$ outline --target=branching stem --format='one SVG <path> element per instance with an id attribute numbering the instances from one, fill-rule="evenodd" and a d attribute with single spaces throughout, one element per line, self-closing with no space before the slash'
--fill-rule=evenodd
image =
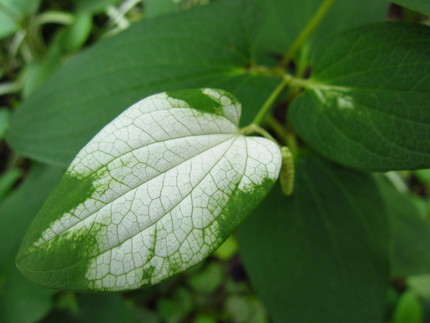
<path id="1" fill-rule="evenodd" d="M 280 63 L 280 68 L 285 68 L 297 52 L 302 46 L 314 31 L 318 27 L 322 20 L 324 18 L 335 1 L 336 0 L 325 0 L 321 5 L 315 14 L 311 19 L 307 25 L 302 31 L 293 44 L 286 53 Z"/>

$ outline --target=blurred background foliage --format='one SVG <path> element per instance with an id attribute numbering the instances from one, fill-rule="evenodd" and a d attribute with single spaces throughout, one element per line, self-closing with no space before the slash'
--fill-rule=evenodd
<path id="1" fill-rule="evenodd" d="M 10 120 L 11 112 L 30 95 L 59 67 L 77 52 L 99 40 L 119 33 L 135 22 L 208 4 L 210 0 L 68 0 L 63 1 L 43 0 L 0 0 L 0 323 L 43 322 L 192 322 L 201 323 L 224 322 L 270 322 L 265 307 L 252 291 L 238 254 L 238 245 L 234 236 L 230 237 L 208 260 L 185 273 L 156 286 L 122 294 L 84 294 L 68 292 L 56 292 L 36 286 L 21 276 L 14 266 L 14 259 L 22 237 L 30 221 L 62 173 L 62 169 L 34 163 L 11 150 L 3 140 Z M 413 275 L 406 278 L 395 279 L 387 296 L 387 322 L 400 323 L 430 322 L 430 275 Z M 412 193 L 414 206 L 423 218 L 429 218 L 430 169 L 412 172 L 390 173 L 389 177 L 399 190 Z M 391 19 L 407 21 L 422 21 L 423 17 L 415 12 L 393 5 L 390 14 Z M 418 228 L 430 232 L 430 226 Z"/>

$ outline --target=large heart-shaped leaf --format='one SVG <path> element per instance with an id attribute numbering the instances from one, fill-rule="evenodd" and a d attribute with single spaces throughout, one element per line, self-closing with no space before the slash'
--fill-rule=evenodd
<path id="1" fill-rule="evenodd" d="M 17 260 L 18 267 L 28 277 L 38 283 L 51 288 L 82 290 L 126 290 L 156 283 L 182 271 L 202 260 L 218 247 L 266 194 L 278 176 L 281 162 L 281 153 L 277 145 L 268 139 L 255 137 L 244 137 L 238 128 L 241 106 L 232 95 L 220 90 L 204 89 L 157 94 L 138 102 L 121 114 L 93 138 L 78 154 L 32 224 L 25 238 Z"/>
<path id="2" fill-rule="evenodd" d="M 367 322 L 382 322 L 386 304 L 386 294 L 389 281 L 389 258 L 390 232 L 383 201 L 376 182 L 370 175 L 345 169 L 329 162 L 313 154 L 301 152 L 296 160 L 297 174 L 294 193 L 289 197 L 283 195 L 277 186 L 270 195 L 240 228 L 239 233 L 240 252 L 253 286 L 267 307 L 273 322 L 327 323 L 340 322 L 358 323 Z"/>

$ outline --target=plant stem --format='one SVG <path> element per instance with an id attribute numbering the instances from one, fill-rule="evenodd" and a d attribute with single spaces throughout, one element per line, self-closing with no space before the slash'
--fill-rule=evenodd
<path id="1" fill-rule="evenodd" d="M 258 125 L 261 123 L 268 110 L 269 110 L 274 102 L 281 92 L 290 81 L 289 79 L 285 78 L 282 81 L 274 90 L 270 95 L 261 108 L 254 119 L 252 123 Z"/>
<path id="2" fill-rule="evenodd" d="M 284 144 L 286 144 L 288 135 L 287 131 L 283 125 L 272 115 L 268 115 L 265 121 L 268 127 L 271 128 L 276 135 L 281 141 Z"/>
<path id="3" fill-rule="evenodd" d="M 48 11 L 41 14 L 35 18 L 32 28 L 35 25 L 39 26 L 44 24 L 51 23 L 66 25 L 70 25 L 74 21 L 75 17 L 71 14 L 66 12 L 58 11 Z"/>
<path id="4" fill-rule="evenodd" d="M 20 91 L 22 86 L 21 82 L 17 81 L 13 82 L 10 82 L 0 83 L 0 96 L 2 96 L 6 94 L 15 93 Z"/>
<path id="5" fill-rule="evenodd" d="M 243 135 L 247 135 L 253 133 L 258 133 L 264 137 L 272 141 L 278 145 L 279 147 L 279 144 L 277 140 L 271 136 L 269 132 L 268 132 L 263 128 L 256 124 L 253 124 L 253 123 L 241 129 L 241 134 Z"/>
<path id="6" fill-rule="evenodd" d="M 333 4 L 335 0 L 325 0 L 321 5 L 318 10 L 301 33 L 287 52 L 280 63 L 280 67 L 285 68 L 303 44 L 309 37 L 313 32 L 319 25 Z"/>

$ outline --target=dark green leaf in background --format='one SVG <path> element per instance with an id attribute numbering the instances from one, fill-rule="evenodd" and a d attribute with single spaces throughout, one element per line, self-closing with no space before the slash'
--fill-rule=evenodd
<path id="1" fill-rule="evenodd" d="M 428 15 L 430 15 L 430 1 L 426 0 L 389 0 L 392 2 L 401 5 L 405 7 L 422 13 Z"/>
<path id="2" fill-rule="evenodd" d="M 13 169 L 7 170 L 2 173 L 0 173 L 0 204 L 9 192 L 13 187 L 16 182 L 21 176 L 21 172 L 20 170 L 15 168 L 16 169 Z"/>
<path id="3" fill-rule="evenodd" d="M 51 310 L 52 304 L 52 296 L 54 291 L 42 288 L 31 283 L 25 278 L 21 274 L 16 268 L 10 268 L 6 273 L 0 272 L 2 274 L 6 274 L 5 281 L 0 286 L 0 322 L 5 323 L 30 323 L 37 322 L 47 314 Z"/>
<path id="4" fill-rule="evenodd" d="M 311 146 L 325 156 L 347 166 L 364 170 L 383 171 L 397 169 L 416 169 L 430 167 L 430 28 L 422 25 L 384 23 L 357 28 L 325 40 L 314 54 L 315 63 L 310 81 L 310 87 L 293 102 L 290 112 L 290 117 L 298 133 Z"/>
<path id="5" fill-rule="evenodd" d="M 90 13 L 95 14 L 105 11 L 108 6 L 116 4 L 116 0 L 90 0 L 92 1 L 84 0 L 73 0 L 74 4 L 76 8 L 79 13 Z"/>
<path id="6" fill-rule="evenodd" d="M 11 111 L 4 107 L 0 107 L 0 139 L 1 141 L 4 137 L 9 126 L 11 117 Z"/>
<path id="7" fill-rule="evenodd" d="M 277 80 L 249 74 L 246 69 L 258 24 L 258 12 L 250 1 L 224 0 L 185 13 L 145 20 L 136 24 L 121 34 L 103 41 L 73 58 L 18 109 L 10 128 L 9 141 L 15 149 L 32 158 L 54 164 L 67 165 L 81 147 L 103 126 L 133 102 L 156 92 L 169 90 L 211 86 L 229 90 L 243 102 L 242 123 L 247 124 L 251 121 L 259 107 L 276 84 Z"/>
<path id="8" fill-rule="evenodd" d="M 180 3 L 173 0 L 145 0 L 144 4 L 145 6 L 145 17 L 150 18 L 151 18 L 171 13 L 175 13 L 180 11 Z"/>
<path id="9" fill-rule="evenodd" d="M 78 300 L 79 311 L 77 315 L 76 321 L 81 323 L 106 322 L 115 322 L 128 323 L 135 322 L 132 318 L 129 308 L 126 305 L 123 298 L 120 294 L 101 295 L 83 294 L 78 294 L 77 300 Z"/>
<path id="10" fill-rule="evenodd" d="M 28 226 L 52 188 L 62 173 L 62 169 L 42 166 L 37 166 L 30 174 L 26 182 L 3 202 L 0 207 L 0 274 L 4 280 L 0 286 L 0 322 L 11 322 L 15 323 L 34 322 L 38 320 L 46 314 L 51 309 L 51 299 L 52 291 L 37 286 L 25 279 L 18 271 L 15 266 L 15 258 L 22 238 Z"/>
<path id="11" fill-rule="evenodd" d="M 91 14 L 87 13 L 79 13 L 75 15 L 74 20 L 72 24 L 64 28 L 60 34 L 59 38 L 64 51 L 68 52 L 71 51 L 75 51 L 81 48 L 90 35 L 92 26 L 92 18 Z"/>
<path id="12" fill-rule="evenodd" d="M 326 323 L 357 322 L 381 322 L 384 314 L 386 293 L 389 276 L 389 252 L 387 242 L 389 238 L 389 228 L 382 199 L 375 181 L 370 175 L 347 170 L 329 163 L 318 157 L 311 155 L 302 155 L 297 162 L 297 175 L 294 194 L 290 197 L 283 196 L 279 188 L 275 189 L 250 218 L 239 228 L 239 244 L 242 258 L 254 288 L 265 304 L 274 322 Z"/>
<path id="13" fill-rule="evenodd" d="M 393 316 L 393 323 L 422 323 L 424 315 L 422 305 L 418 297 L 412 292 L 406 290 L 401 296 L 396 309 Z"/>
<path id="14" fill-rule="evenodd" d="M 23 70 L 24 76 L 24 80 L 22 92 L 24 98 L 26 98 L 36 90 L 60 65 L 61 63 L 60 51 L 56 50 L 48 53 L 47 57 L 42 60 L 38 61 L 34 61 L 27 64 Z"/>
<path id="15" fill-rule="evenodd" d="M 279 54 L 285 53 L 324 1 L 324 0 L 289 1 L 283 0 L 256 0 L 261 6 L 265 16 L 265 21 L 259 43 L 259 47 L 266 52 L 273 52 Z M 383 21 L 387 15 L 388 4 L 384 1 L 366 0 L 349 0 L 347 1 L 335 1 L 327 15 L 323 20 L 318 28 L 308 42 L 313 44 L 317 41 L 326 36 L 345 29 L 368 23 L 374 22 Z"/>
<path id="16" fill-rule="evenodd" d="M 378 181 L 386 206 L 387 211 L 391 224 L 393 238 L 391 268 L 391 273 L 393 277 L 400 277 L 430 273 L 430 223 L 424 219 L 424 214 L 422 214 L 414 202 L 411 195 L 399 192 L 386 178 L 380 177 Z"/>
<path id="17" fill-rule="evenodd" d="M 6 199 L 0 206 L 0 244 L 3 248 L 0 248 L 0 268 L 3 268 L 3 264 L 10 262 L 14 264 L 17 251 L 18 251 L 22 238 L 28 227 L 44 201 L 64 171 L 59 168 L 50 167 L 39 165 L 30 172 L 24 184 Z"/>

